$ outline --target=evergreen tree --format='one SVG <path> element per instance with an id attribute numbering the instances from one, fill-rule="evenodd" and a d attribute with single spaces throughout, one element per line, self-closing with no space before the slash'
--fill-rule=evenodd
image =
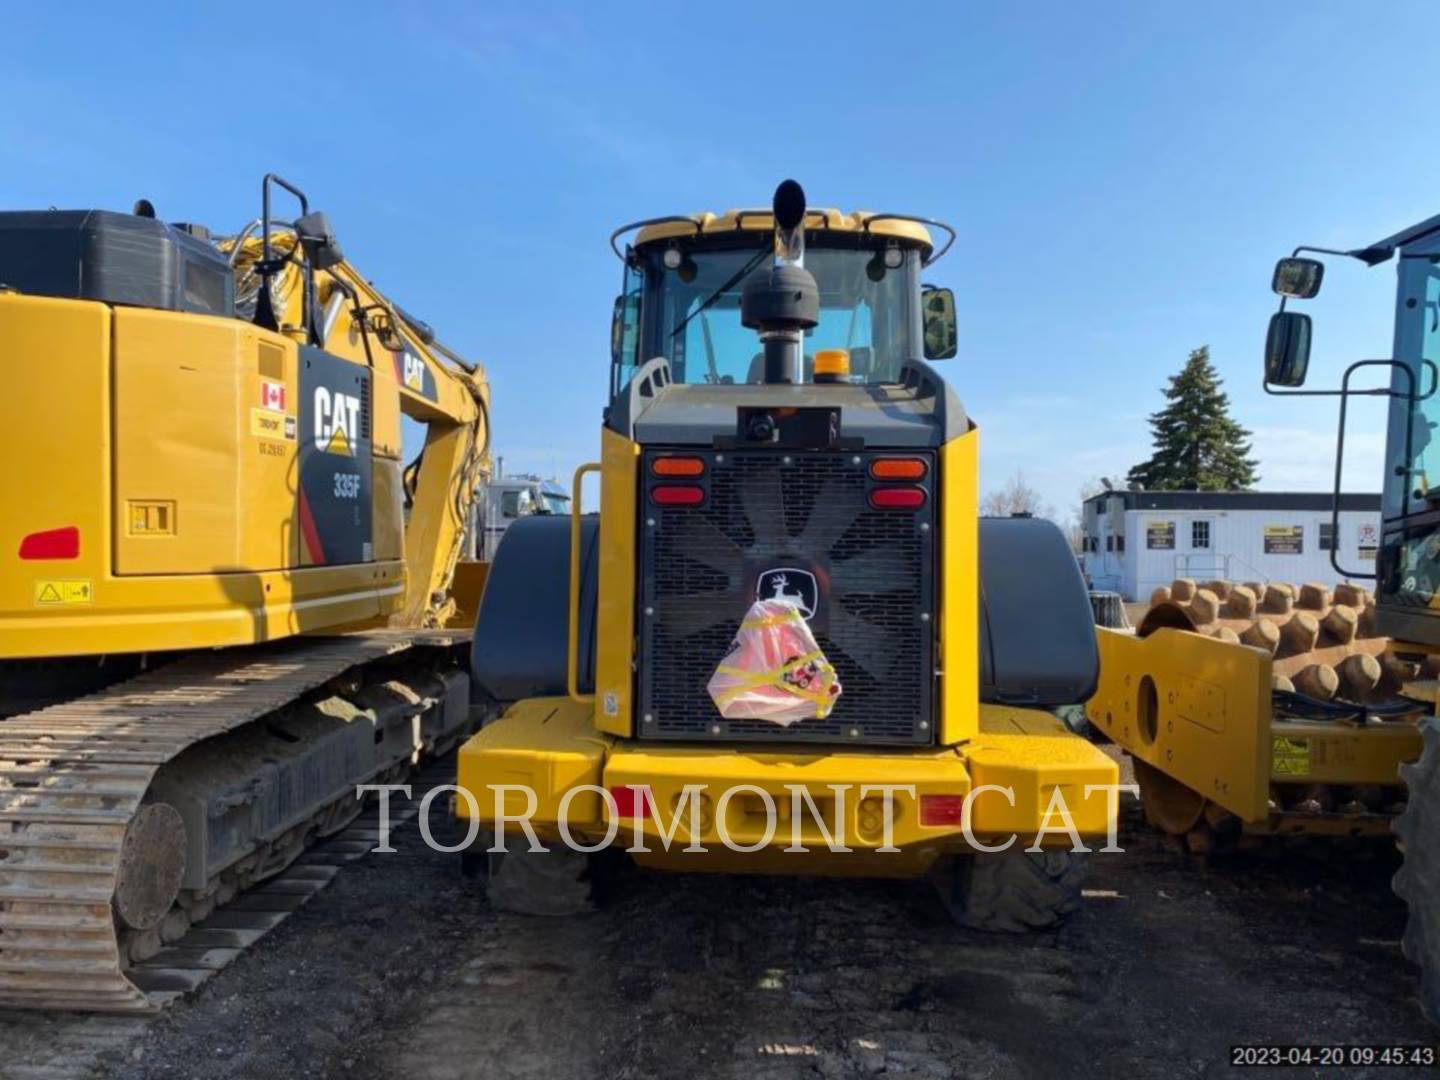
<path id="1" fill-rule="evenodd" d="M 1127 480 L 1148 490 L 1245 490 L 1257 483 L 1256 462 L 1250 455 L 1250 433 L 1229 416 L 1229 402 L 1210 359 L 1208 345 L 1192 351 L 1180 373 L 1170 379 L 1165 394 L 1169 404 L 1150 417 L 1154 444 L 1153 456 L 1130 470 Z"/>

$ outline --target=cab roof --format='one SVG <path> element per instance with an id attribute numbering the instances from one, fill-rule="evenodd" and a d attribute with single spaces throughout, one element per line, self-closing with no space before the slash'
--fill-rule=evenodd
<path id="1" fill-rule="evenodd" d="M 775 228 L 771 209 L 735 209 L 719 214 L 707 212 L 661 219 L 642 225 L 632 243 L 638 247 L 657 241 L 705 235 L 740 232 L 770 233 Z M 806 211 L 805 226 L 806 232 L 869 233 L 875 235 L 918 244 L 928 257 L 935 247 L 930 231 L 917 220 L 862 210 L 848 213 L 828 208 L 811 208 Z"/>

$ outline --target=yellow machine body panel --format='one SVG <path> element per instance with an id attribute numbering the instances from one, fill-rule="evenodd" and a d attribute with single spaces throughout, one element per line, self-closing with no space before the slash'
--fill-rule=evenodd
<path id="1" fill-rule="evenodd" d="M 263 384 L 283 387 L 275 401 L 297 402 L 295 343 L 232 319 L 120 307 L 114 313 L 114 410 L 115 572 L 119 574 L 196 574 L 287 569 L 298 565 L 294 475 L 297 437 L 293 410 L 263 407 Z M 278 371 L 274 379 L 261 379 L 262 343 Z"/>
<path id="2" fill-rule="evenodd" d="M 598 790 L 566 794 L 584 785 L 607 789 L 648 787 L 658 816 L 617 820 L 617 834 L 629 845 L 637 828 L 653 850 L 633 853 L 641 863 L 668 868 L 727 872 L 734 870 L 909 876 L 924 871 L 941 853 L 970 851 L 960 819 L 929 825 L 921 821 L 920 798 L 933 795 L 963 799 L 985 784 L 1014 790 L 1014 802 L 996 790 L 976 793 L 968 822 L 978 842 L 997 845 L 1015 836 L 1014 846 L 1070 846 L 1059 805 L 1066 807 L 1076 832 L 1087 841 L 1107 837 L 1115 821 L 1117 764 L 1100 750 L 1072 734 L 1049 713 L 984 705 L 976 740 L 963 747 L 930 747 L 912 751 L 812 748 L 712 747 L 620 740 L 597 734 L 591 708 L 567 698 L 537 698 L 520 702 L 461 746 L 457 784 L 472 797 L 455 800 L 459 815 L 493 829 L 498 806 L 509 817 L 527 816 L 541 840 L 556 839 L 563 809 L 573 837 L 589 844 L 604 838 L 610 824 L 606 802 Z M 688 834 L 688 811 L 677 825 L 673 817 L 688 787 L 700 789 L 698 838 Z M 888 787 L 893 803 L 890 851 L 884 851 L 883 805 Z M 721 811 L 730 843 L 755 850 L 737 852 L 725 844 L 715 817 Z M 775 829 L 769 830 L 764 792 L 776 808 Z M 797 824 L 789 815 L 797 798 L 806 809 Z M 837 842 L 853 851 L 832 850 L 821 825 Z M 807 855 L 790 850 L 797 830 Z M 664 831 L 673 834 L 668 852 L 660 842 Z M 683 851 L 697 839 L 705 851 Z"/>
<path id="3" fill-rule="evenodd" d="M 602 782 L 605 756 L 612 740 L 595 734 L 591 710 L 566 698 L 533 698 L 515 704 L 503 717 L 481 729 L 463 745 L 457 759 L 457 785 L 472 796 L 479 821 L 493 825 L 498 807 L 506 816 L 527 814 L 526 787 L 535 793 L 536 803 L 528 812 L 537 829 L 550 835 L 561 818 L 562 801 L 568 792 L 583 785 L 599 786 Z M 573 796 L 567 813 L 578 834 L 601 819 L 601 797 L 596 791 Z M 457 814 L 464 819 L 471 817 L 470 799 L 456 799 Z"/>
<path id="4" fill-rule="evenodd" d="M 1138 758 L 1248 822 L 1267 817 L 1271 740 L 1271 658 L 1262 651 L 1167 627 L 1145 637 L 1098 628 L 1102 672 L 1098 689 L 1086 706 L 1087 717 L 1112 740 Z"/>
<path id="5" fill-rule="evenodd" d="M 940 538 L 941 543 L 939 625 L 939 731 L 941 744 L 954 744 L 973 737 L 978 729 L 979 675 L 979 583 L 978 540 L 979 430 L 972 426 L 969 431 L 943 445 L 939 457 L 941 489 Z"/>
<path id="6" fill-rule="evenodd" d="M 602 432 L 601 489 L 602 512 L 599 543 L 599 577 L 606 584 L 597 597 L 597 625 L 604 628 L 596 643 L 596 727 L 601 731 L 624 737 L 633 735 L 633 647 L 635 620 L 636 539 L 635 528 L 640 448 L 635 442 L 605 427 Z"/>
<path id="7" fill-rule="evenodd" d="M 1000 789 L 980 792 L 974 799 L 974 831 L 988 837 L 1030 836 L 1048 822 L 1050 829 L 1058 826 L 1052 803 L 1065 806 L 1082 836 L 1101 836 L 1114 822 L 1119 795 L 1108 788 L 1118 783 L 1118 764 L 1088 741 L 1078 737 L 1050 712 L 988 704 L 981 706 L 978 735 L 961 749 L 976 787 Z"/>

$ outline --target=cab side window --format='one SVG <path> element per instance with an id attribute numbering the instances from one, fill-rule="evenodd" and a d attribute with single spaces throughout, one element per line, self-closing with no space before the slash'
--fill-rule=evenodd
<path id="1" fill-rule="evenodd" d="M 640 339 L 640 313 L 644 282 L 641 260 L 632 255 L 627 260 L 621 295 L 616 298 L 612 316 L 611 343 L 613 379 L 612 393 L 616 393 L 627 384 L 639 363 Z"/>

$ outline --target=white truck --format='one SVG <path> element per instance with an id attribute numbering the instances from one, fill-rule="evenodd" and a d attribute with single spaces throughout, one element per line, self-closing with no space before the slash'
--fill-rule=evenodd
<path id="1" fill-rule="evenodd" d="M 491 480 L 475 503 L 476 527 L 469 530 L 476 547 L 474 558 L 491 561 L 508 526 L 519 518 L 537 514 L 568 514 L 570 510 L 570 496 L 559 482 L 532 474 L 501 474 Z"/>

